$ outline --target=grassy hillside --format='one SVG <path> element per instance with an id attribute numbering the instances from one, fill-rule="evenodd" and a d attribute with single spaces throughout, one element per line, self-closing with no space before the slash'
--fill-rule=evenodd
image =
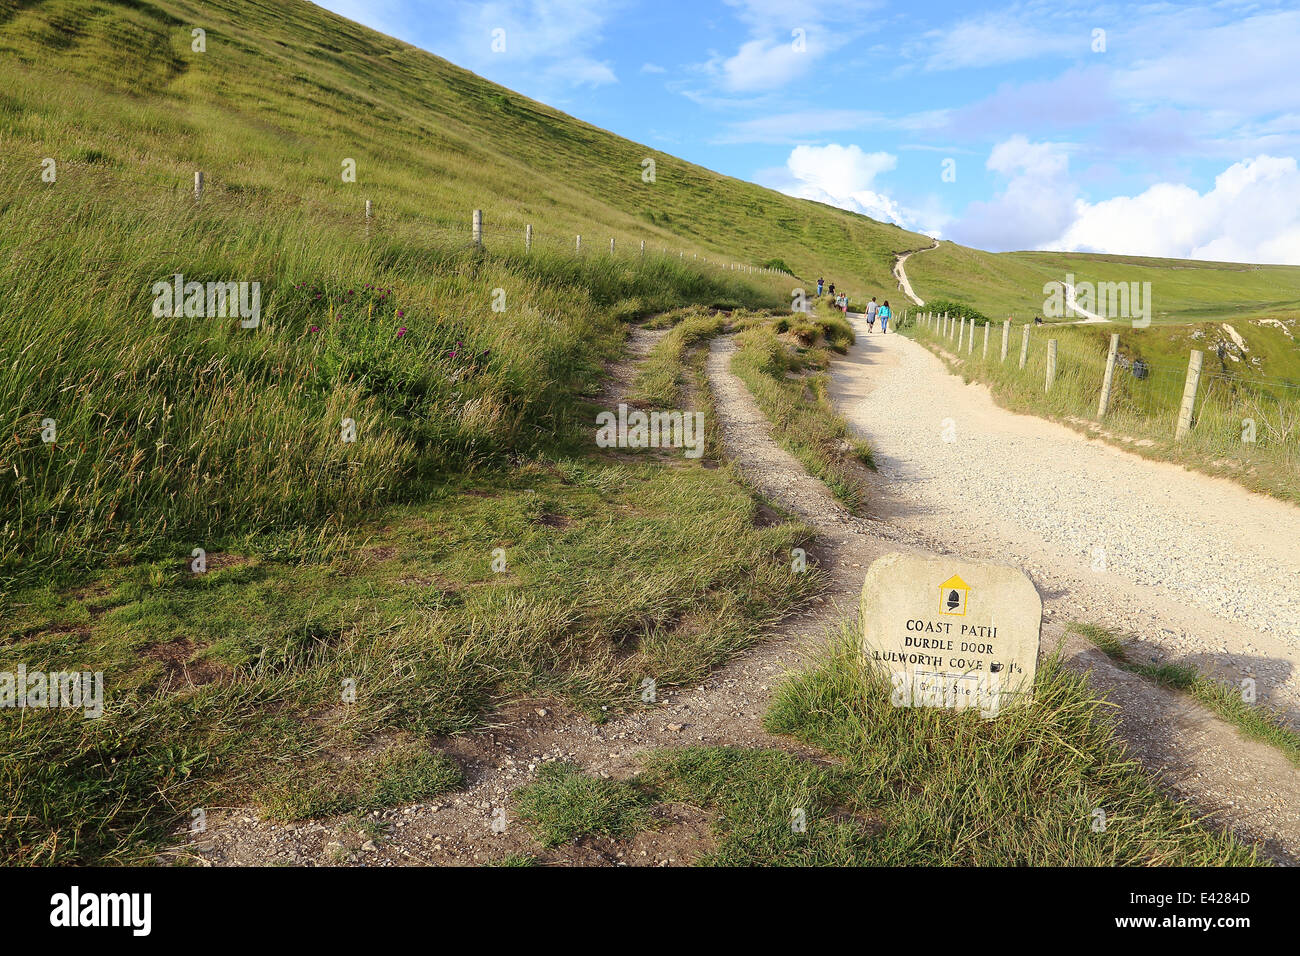
<path id="1" fill-rule="evenodd" d="M 409 216 L 465 233 L 471 208 L 483 208 L 488 229 L 519 242 L 525 222 L 539 229 L 539 240 L 570 246 L 578 232 L 606 247 L 609 236 L 756 264 L 779 256 L 797 273 L 835 269 L 880 282 L 887 278 L 890 252 L 918 244 L 916 235 L 831 207 L 791 198 L 721 175 L 612 135 L 475 76 L 439 58 L 297 0 L 207 3 L 58 0 L 36 4 L 0 0 L 0 52 L 13 79 L 4 95 L 6 145 L 24 170 L 46 155 L 69 163 L 69 189 L 93 179 L 188 189 L 192 169 L 203 168 L 210 176 L 210 196 L 309 207 L 311 213 L 357 222 L 364 198 L 371 198 L 385 221 Z M 357 183 L 342 183 L 339 167 L 346 157 L 357 160 Z M 206 53 L 191 51 L 193 27 L 206 29 Z M 642 181 L 642 161 L 655 159 L 655 182 Z"/>
<path id="2" fill-rule="evenodd" d="M 482 80 L 437 58 L 297 1 L 189 4 L 56 0 L 35 4 L 0 0 L 0 51 L 6 74 L 0 114 L 0 301 L 12 333 L 0 343 L 0 425 L 16 439 L 0 455 L 0 575 L 108 560 L 124 548 L 236 528 L 260 532 L 419 496 L 421 484 L 571 440 L 600 366 L 619 346 L 620 321 L 687 304 L 776 307 L 789 302 L 792 279 L 724 270 L 702 259 L 757 265 L 777 255 L 796 270 L 832 269 L 884 281 L 894 249 L 916 245 L 917 237 L 867 219 L 729 179 L 613 136 Z M 177 273 L 189 280 L 261 282 L 262 326 L 251 331 L 228 319 L 154 317 L 152 285 Z M 470 248 L 470 212 L 484 210 L 486 253 Z M 338 441 L 343 417 L 358 422 L 361 441 Z M 202 202 L 192 200 L 193 171 L 207 175 Z M 642 158 L 656 159 L 655 183 L 642 181 Z M 532 255 L 524 256 L 524 224 L 535 228 Z M 204 52 L 192 50 L 192 29 L 206 30 Z M 344 181 L 344 160 L 355 161 L 356 182 Z M 575 258 L 573 236 L 585 236 L 585 254 Z M 364 200 L 374 203 L 374 223 L 364 224 Z M 56 441 L 40 440 L 47 419 Z"/>
<path id="3" fill-rule="evenodd" d="M 1073 274 L 1076 283 L 1150 283 L 1150 327 L 1134 329 L 1127 320 L 1112 328 L 1100 325 L 1093 327 L 1103 339 L 1113 331 L 1120 331 L 1135 354 L 1152 363 L 1186 367 L 1189 348 L 1206 349 L 1228 373 L 1300 384 L 1300 266 L 1265 266 L 1125 256 L 1035 252 L 989 253 L 943 241 L 939 248 L 909 257 L 906 271 L 915 291 L 924 301 L 963 303 L 997 322 L 1010 317 L 1019 324 L 1044 314 L 1044 285 Z"/>
<path id="4" fill-rule="evenodd" d="M 927 301 L 946 299 L 965 302 L 994 319 L 1013 318 L 1022 321 L 1044 313 L 1044 284 L 1073 274 L 1078 282 L 1151 282 L 1152 324 L 1167 324 L 1300 318 L 1300 266 L 1278 266 L 1077 253 L 1033 252 L 990 253 L 944 241 L 938 249 L 913 256 L 907 261 L 907 274 L 919 296 Z"/>

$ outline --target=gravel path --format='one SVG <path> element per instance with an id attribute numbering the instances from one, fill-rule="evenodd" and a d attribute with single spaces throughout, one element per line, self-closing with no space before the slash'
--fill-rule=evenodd
<path id="1" fill-rule="evenodd" d="M 1043 654 L 1059 649 L 1068 666 L 1088 673 L 1091 684 L 1117 706 L 1118 730 L 1133 754 L 1175 797 L 1190 801 L 1207 820 L 1261 846 L 1265 856 L 1280 864 L 1300 863 L 1300 775 L 1284 755 L 1268 745 L 1249 740 L 1186 695 L 1162 688 L 1117 666 L 1090 643 L 1066 630 L 1069 619 L 1116 623 L 1097 609 L 1121 606 L 1103 585 L 1085 592 L 1067 570 L 1062 574 L 1052 554 L 1034 547 L 1033 537 L 1011 540 L 991 533 L 997 522 L 982 511 L 982 499 L 960 484 L 933 502 L 918 496 L 903 504 L 891 493 L 930 468 L 921 458 L 893 458 L 882 467 L 880 486 L 892 491 L 875 497 L 872 519 L 852 516 L 770 438 L 768 425 L 749 392 L 729 368 L 735 344 L 728 338 L 713 341 L 707 366 L 728 456 L 760 494 L 799 515 L 817 530 L 820 565 L 829 575 L 828 601 L 851 616 L 855 612 L 867 566 L 887 551 L 957 554 L 1020 565 L 1031 575 L 1044 600 Z M 854 411 L 859 430 L 875 438 L 873 424 L 887 418 L 906 434 L 917 431 L 916 418 L 896 411 L 914 405 L 874 391 L 874 383 L 904 376 L 902 361 L 890 348 L 921 350 L 901 336 L 865 335 L 862 328 L 848 357 L 834 362 L 834 396 L 842 412 Z M 1147 604 L 1153 621 L 1167 621 L 1175 609 Z M 929 413 L 936 380 L 923 383 Z M 951 473 L 951 450 L 936 470 Z M 804 621 L 781 628 L 786 633 L 808 626 Z M 990 404 L 994 418 L 1008 414 Z"/>
<path id="2" fill-rule="evenodd" d="M 1029 566 L 1078 619 L 1119 626 L 1150 642 L 1152 652 L 1207 666 L 1235 684 L 1247 676 L 1257 680 L 1260 697 L 1294 711 L 1300 698 L 1296 665 L 1300 657 L 1300 591 L 1293 586 L 1300 572 L 1300 509 L 1177 466 L 1146 460 L 1045 420 L 1011 413 L 995 405 L 984 386 L 965 384 L 929 352 L 901 335 L 867 335 L 864 318 L 850 314 L 860 337 L 849 358 L 834 366 L 835 401 L 857 432 L 870 442 L 882 473 L 875 511 L 899 526 L 941 538 L 971 555 L 999 557 Z"/>
<path id="3" fill-rule="evenodd" d="M 931 251 L 939 247 L 939 241 L 936 239 L 930 248 L 901 253 L 897 257 L 894 267 L 894 274 L 899 283 L 899 287 L 915 305 L 922 307 L 925 303 L 914 292 L 905 271 L 905 262 L 912 255 L 920 252 Z"/>

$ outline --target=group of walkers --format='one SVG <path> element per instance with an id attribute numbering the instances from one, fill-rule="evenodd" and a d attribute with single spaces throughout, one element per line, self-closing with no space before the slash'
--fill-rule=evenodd
<path id="1" fill-rule="evenodd" d="M 878 304 L 874 295 L 867 306 L 865 312 L 868 328 L 868 333 L 873 333 L 875 329 L 875 322 L 879 320 L 881 333 L 886 334 L 892 313 L 887 299 L 883 304 Z M 846 316 L 848 309 L 848 297 L 847 293 L 836 294 L 833 281 L 826 289 L 824 278 L 819 277 L 817 281 L 817 297 L 822 296 L 824 288 L 834 299 L 835 304 Z"/>

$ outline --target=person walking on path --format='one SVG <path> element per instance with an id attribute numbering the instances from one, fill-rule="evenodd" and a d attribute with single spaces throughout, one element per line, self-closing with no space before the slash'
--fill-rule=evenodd
<path id="1" fill-rule="evenodd" d="M 881 334 L 887 334 L 887 326 L 892 314 L 890 308 L 888 300 L 885 300 L 883 304 L 877 312 L 881 327 Z"/>
<path id="2" fill-rule="evenodd" d="M 824 279 L 820 276 L 817 281 L 817 297 L 820 297 L 823 293 Z"/>
<path id="3" fill-rule="evenodd" d="M 876 301 L 876 297 L 873 296 L 867 306 L 865 314 L 868 326 L 868 334 L 874 333 L 874 327 L 879 306 Z"/>

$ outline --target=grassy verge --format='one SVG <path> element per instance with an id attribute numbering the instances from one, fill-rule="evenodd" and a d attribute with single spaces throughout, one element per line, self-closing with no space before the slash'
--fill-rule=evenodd
<path id="1" fill-rule="evenodd" d="M 586 422 L 582 397 L 617 348 L 619 321 L 691 303 L 768 306 L 780 300 L 727 274 L 708 275 L 670 258 L 612 264 L 540 252 L 528 257 L 394 240 L 369 242 L 329 228 L 305 233 L 291 225 L 266 225 L 255 232 L 225 210 L 184 217 L 146 206 L 49 245 L 52 268 L 38 271 L 57 291 L 30 286 L 12 291 L 33 303 L 0 346 L 0 423 L 17 438 L 0 449 L 0 586 L 156 553 L 184 535 L 211 541 L 226 528 L 274 530 L 325 523 L 332 534 L 346 517 L 386 503 L 413 501 L 450 475 L 494 468 L 542 448 L 572 448 Z M 156 318 L 150 313 L 149 286 L 159 275 L 223 276 L 252 274 L 247 259 L 267 255 L 276 268 L 256 271 L 262 286 L 262 325 L 241 330 L 238 320 Z M 87 274 L 112 290 L 99 298 L 103 311 L 132 318 L 114 324 L 76 318 Z M 136 251 L 131 275 L 98 262 L 100 248 L 120 242 Z M 492 312 L 483 290 L 505 289 L 505 314 Z"/>
<path id="2" fill-rule="evenodd" d="M 1205 828 L 1183 805 L 1165 797 L 1114 736 L 1113 720 L 1082 678 L 1049 660 L 1037 676 L 1034 701 L 987 721 L 972 713 L 892 707 L 887 683 L 863 668 L 855 634 L 846 628 L 812 669 L 788 681 L 779 691 L 764 723 L 769 731 L 790 736 L 830 756 L 834 762 L 813 762 L 788 752 L 725 747 L 693 747 L 655 752 L 638 778 L 619 784 L 582 777 L 567 767 L 528 790 L 527 815 L 543 840 L 562 842 L 590 833 L 625 834 L 647 825 L 644 810 L 649 802 L 682 802 L 711 812 L 718 845 L 697 863 L 722 866 L 1023 866 L 1257 866 L 1256 852 L 1230 836 Z"/>
<path id="3" fill-rule="evenodd" d="M 836 412 L 828 394 L 830 356 L 827 348 L 813 344 L 820 341 L 841 352 L 853 341 L 852 331 L 843 320 L 834 317 L 812 320 L 801 317 L 784 318 L 743 330 L 736 337 L 737 349 L 730 368 L 745 383 L 772 426 L 774 437 L 852 511 L 860 509 L 866 491 L 856 468 L 874 466 L 868 446 L 852 436 L 844 419 Z"/>
<path id="4" fill-rule="evenodd" d="M 987 721 L 974 714 L 891 707 L 886 683 L 863 669 L 855 634 L 849 629 L 837 639 L 819 665 L 782 687 L 766 720 L 766 728 L 820 749 L 841 762 L 830 767 L 811 765 L 787 754 L 757 751 L 705 750 L 660 754 L 655 770 L 666 793 L 681 800 L 690 797 L 719 812 L 720 849 L 705 862 L 734 865 L 822 863 L 845 865 L 1247 865 L 1257 862 L 1254 852 L 1231 838 L 1203 828 L 1185 808 L 1165 797 L 1117 742 L 1104 704 L 1088 690 L 1085 680 L 1050 661 L 1038 672 L 1034 702 Z M 803 810 L 806 833 L 790 826 L 795 810 Z M 1098 809 L 1104 813 L 1105 830 L 1094 830 Z"/>
<path id="5" fill-rule="evenodd" d="M 1282 752 L 1296 765 L 1300 767 L 1300 734 L 1291 728 L 1283 716 L 1257 704 L 1246 703 L 1240 689 L 1207 676 L 1191 666 L 1173 663 L 1152 664 L 1134 660 L 1127 654 L 1125 638 L 1116 632 L 1091 623 L 1071 622 L 1068 629 L 1090 641 L 1121 667 L 1166 687 L 1184 691 L 1237 728 L 1247 737 L 1269 744 Z"/>

